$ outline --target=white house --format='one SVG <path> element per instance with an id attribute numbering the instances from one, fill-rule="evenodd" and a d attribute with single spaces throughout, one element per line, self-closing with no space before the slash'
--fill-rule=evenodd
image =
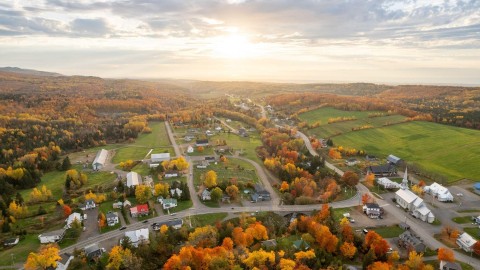
<path id="1" fill-rule="evenodd" d="M 108 151 L 104 149 L 101 149 L 97 154 L 92 164 L 92 166 L 94 170 L 98 170 L 102 169 L 105 165 L 106 160 L 108 155 Z"/>
<path id="2" fill-rule="evenodd" d="M 66 230 L 67 229 L 63 228 L 61 229 L 49 232 L 44 233 L 39 235 L 38 237 L 40 241 L 41 244 L 54 243 L 60 241 L 64 237 Z"/>
<path id="3" fill-rule="evenodd" d="M 159 163 L 163 161 L 167 161 L 170 160 L 170 153 L 160 153 L 158 154 L 151 154 L 151 162 L 154 163 Z"/>
<path id="4" fill-rule="evenodd" d="M 19 237 L 17 236 L 18 237 L 11 238 L 4 240 L 4 246 L 14 246 L 18 244 L 19 242 Z"/>
<path id="5" fill-rule="evenodd" d="M 149 232 L 148 228 L 145 228 L 141 229 L 133 231 L 129 231 L 125 232 L 125 237 L 128 237 L 133 245 L 136 247 L 143 243 L 148 244 L 149 242 Z"/>
<path id="6" fill-rule="evenodd" d="M 81 222 L 83 219 L 81 214 L 79 213 L 74 213 L 70 214 L 66 220 L 66 228 L 71 228 L 71 224 L 76 220 L 79 222 Z"/>
<path id="7" fill-rule="evenodd" d="M 368 203 L 363 206 L 363 210 L 365 214 L 371 218 L 378 218 L 381 214 L 381 210 L 380 206 L 376 203 Z"/>
<path id="8" fill-rule="evenodd" d="M 201 197 L 203 201 L 211 200 L 211 193 L 208 189 L 204 189 L 202 193 L 201 192 Z"/>
<path id="9" fill-rule="evenodd" d="M 113 203 L 113 208 L 116 209 L 121 209 L 123 207 L 123 203 L 121 202 L 117 202 Z"/>
<path id="10" fill-rule="evenodd" d="M 107 224 L 109 226 L 113 226 L 119 223 L 119 219 L 118 214 L 117 212 L 108 212 L 106 216 Z"/>
<path id="11" fill-rule="evenodd" d="M 187 153 L 193 153 L 194 151 L 194 149 L 190 144 L 187 148 Z"/>
<path id="12" fill-rule="evenodd" d="M 399 188 L 401 187 L 400 184 L 392 181 L 389 178 L 383 177 L 377 179 L 377 184 L 385 189 L 390 189 Z"/>
<path id="13" fill-rule="evenodd" d="M 71 261 L 74 257 L 74 256 L 68 253 L 65 253 L 61 255 L 60 254 L 61 260 L 57 261 L 57 267 L 54 269 L 57 270 L 67 270 L 69 265 Z"/>
<path id="14" fill-rule="evenodd" d="M 175 171 L 167 171 L 166 173 L 165 171 L 164 177 L 167 178 L 178 177 L 179 175 L 179 173 Z"/>
<path id="15" fill-rule="evenodd" d="M 446 202 L 453 201 L 453 196 L 446 187 L 443 186 L 435 182 L 432 185 L 424 187 L 424 191 L 430 194 L 436 198 L 439 200 L 437 201 Z"/>
<path id="16" fill-rule="evenodd" d="M 472 250 L 473 245 L 477 242 L 473 237 L 468 234 L 469 233 L 464 232 L 463 234 L 459 235 L 459 236 L 456 241 L 456 242 L 463 250 L 467 252 L 471 252 Z"/>
<path id="17" fill-rule="evenodd" d="M 123 203 L 123 207 L 125 208 L 126 207 L 131 207 L 132 205 L 130 201 L 129 200 L 125 200 Z"/>
<path id="18" fill-rule="evenodd" d="M 172 208 L 177 206 L 177 199 L 171 198 L 167 199 L 163 199 L 162 205 L 164 210 Z"/>
<path id="19" fill-rule="evenodd" d="M 175 196 L 176 193 L 179 198 L 182 194 L 183 193 L 182 190 L 178 189 L 180 188 L 176 188 L 174 189 L 170 189 L 170 192 L 172 197 Z"/>
<path id="20" fill-rule="evenodd" d="M 359 163 L 360 162 L 356 159 L 354 158 L 350 158 L 346 160 L 345 163 L 348 166 L 353 166 Z"/>
<path id="21" fill-rule="evenodd" d="M 135 172 L 130 172 L 128 173 L 127 174 L 127 187 L 137 186 L 138 185 L 142 184 L 142 176 Z"/>
<path id="22" fill-rule="evenodd" d="M 96 205 L 94 200 L 92 199 L 88 199 L 90 200 L 86 200 L 84 204 L 79 205 L 79 208 L 82 210 L 86 210 L 96 208 Z"/>

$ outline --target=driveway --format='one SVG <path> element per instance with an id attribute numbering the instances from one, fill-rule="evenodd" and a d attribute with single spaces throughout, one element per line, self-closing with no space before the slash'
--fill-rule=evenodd
<path id="1" fill-rule="evenodd" d="M 87 214 L 87 219 L 83 221 L 85 229 L 81 234 L 78 240 L 79 242 L 87 239 L 96 237 L 96 236 L 100 235 L 97 218 L 98 218 L 98 206 L 97 208 L 86 210 L 85 209 L 84 214 Z"/>

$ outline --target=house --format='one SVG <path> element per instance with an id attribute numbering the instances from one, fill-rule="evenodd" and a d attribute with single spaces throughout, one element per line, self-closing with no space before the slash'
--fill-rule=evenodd
<path id="1" fill-rule="evenodd" d="M 385 189 L 389 189 L 400 188 L 400 184 L 396 182 L 391 181 L 390 179 L 385 177 L 382 177 L 377 179 L 377 184 Z"/>
<path id="2" fill-rule="evenodd" d="M 108 151 L 104 149 L 101 149 L 97 154 L 93 162 L 92 163 L 93 170 L 99 170 L 103 168 L 105 166 L 106 160 L 108 156 Z"/>
<path id="3" fill-rule="evenodd" d="M 231 148 L 229 146 L 225 145 L 219 145 L 221 146 L 216 146 L 215 149 L 216 152 L 220 154 L 231 151 Z"/>
<path id="4" fill-rule="evenodd" d="M 79 207 L 80 209 L 85 211 L 86 210 L 96 208 L 96 205 L 94 200 L 92 199 L 88 199 L 90 200 L 86 200 L 84 204 L 80 204 Z"/>
<path id="5" fill-rule="evenodd" d="M 426 245 L 423 243 L 421 239 L 417 237 L 410 231 L 405 231 L 405 232 L 399 235 L 398 244 L 401 247 L 403 247 L 407 249 L 411 248 L 415 250 L 416 252 L 421 253 L 419 252 L 424 253 L 426 249 Z"/>
<path id="6" fill-rule="evenodd" d="M 64 228 L 61 229 L 49 232 L 44 233 L 39 235 L 38 237 L 40 241 L 41 244 L 52 243 L 58 242 L 58 241 L 62 240 L 66 232 L 66 229 Z"/>
<path id="7" fill-rule="evenodd" d="M 222 130 L 222 127 L 218 126 L 216 128 L 215 126 L 215 131 L 217 131 L 218 132 Z"/>
<path id="8" fill-rule="evenodd" d="M 377 160 L 376 156 L 372 155 L 366 155 L 365 158 L 366 160 L 372 162 L 373 161 L 377 161 Z"/>
<path id="9" fill-rule="evenodd" d="M 123 207 L 125 208 L 126 207 L 131 207 L 132 205 L 130 201 L 129 200 L 125 200 L 123 203 Z"/>
<path id="10" fill-rule="evenodd" d="M 163 200 L 164 200 L 163 196 L 159 196 L 157 199 L 157 201 L 161 204 L 163 204 Z"/>
<path id="11" fill-rule="evenodd" d="M 453 196 L 446 187 L 443 186 L 435 182 L 429 186 L 425 186 L 424 189 L 425 192 L 430 194 L 435 197 L 438 201 L 445 202 L 452 202 L 453 200 Z"/>
<path id="12" fill-rule="evenodd" d="M 245 128 L 239 128 L 238 130 L 238 134 L 242 137 L 249 137 L 249 135 L 246 130 Z"/>
<path id="13" fill-rule="evenodd" d="M 373 166 L 369 166 L 367 169 L 367 173 L 373 173 L 375 176 L 379 177 L 378 176 L 384 177 L 382 176 L 393 176 L 397 174 L 397 171 L 395 166 L 390 164 L 384 164 L 386 165 Z"/>
<path id="14" fill-rule="evenodd" d="M 113 203 L 113 208 L 116 209 L 121 209 L 123 207 L 123 203 L 121 202 L 117 202 Z"/>
<path id="15" fill-rule="evenodd" d="M 365 214 L 371 218 L 378 218 L 381 214 L 381 210 L 380 206 L 376 203 L 368 203 L 363 206 L 363 210 Z"/>
<path id="16" fill-rule="evenodd" d="M 148 186 L 152 188 L 152 191 L 155 191 L 153 190 L 154 186 L 154 182 L 152 177 L 150 176 L 146 176 L 143 181 L 143 185 L 144 185 Z"/>
<path id="17" fill-rule="evenodd" d="M 406 223 L 402 222 L 398 224 L 399 227 L 405 231 L 405 230 L 409 230 L 410 228 L 410 226 Z"/>
<path id="18" fill-rule="evenodd" d="M 150 163 L 149 166 L 149 168 L 156 168 L 161 164 L 157 163 Z"/>
<path id="19" fill-rule="evenodd" d="M 162 202 L 163 208 L 164 210 L 172 208 L 177 206 L 177 199 L 171 198 L 167 199 L 163 199 L 163 204 Z"/>
<path id="20" fill-rule="evenodd" d="M 274 239 L 269 239 L 271 240 L 266 240 L 261 242 L 262 247 L 263 247 L 267 250 L 271 250 L 275 249 L 277 245 L 277 241 Z"/>
<path id="21" fill-rule="evenodd" d="M 464 232 L 463 234 L 459 235 L 459 236 L 456 241 L 456 242 L 459 246 L 461 248 L 465 251 L 467 252 L 471 252 L 472 250 L 473 245 L 477 242 L 473 237 L 468 234 L 469 233 Z"/>
<path id="22" fill-rule="evenodd" d="M 205 133 L 206 136 L 214 136 L 215 134 L 215 133 L 209 130 L 208 129 Z"/>
<path id="23" fill-rule="evenodd" d="M 227 194 L 223 194 L 222 198 L 221 199 L 222 202 L 226 203 L 230 203 L 231 197 Z"/>
<path id="24" fill-rule="evenodd" d="M 137 247 L 141 244 L 148 244 L 149 242 L 149 232 L 148 228 L 145 228 L 141 229 L 133 231 L 129 231 L 125 232 L 125 237 L 129 238 L 130 242 L 134 245 L 133 246 Z M 120 242 L 121 243 L 123 239 L 121 239 Z"/>
<path id="25" fill-rule="evenodd" d="M 187 153 L 193 153 L 194 151 L 194 149 L 190 144 L 187 148 Z"/>
<path id="26" fill-rule="evenodd" d="M 130 208 L 130 212 L 132 217 L 138 217 L 145 216 L 149 214 L 149 209 L 148 204 L 141 204 L 143 205 L 139 205 Z"/>
<path id="27" fill-rule="evenodd" d="M 183 220 L 181 219 L 173 219 L 175 220 L 170 220 L 165 222 L 161 222 L 153 223 L 152 225 L 152 229 L 156 231 L 160 230 L 160 228 L 164 225 L 165 225 L 172 228 L 177 229 L 181 228 L 183 224 Z"/>
<path id="28" fill-rule="evenodd" d="M 107 224 L 109 226 L 114 226 L 119 223 L 119 219 L 118 214 L 117 212 L 108 212 L 106 216 Z"/>
<path id="29" fill-rule="evenodd" d="M 89 260 L 93 260 L 101 256 L 103 252 L 104 251 L 100 248 L 99 248 L 98 244 L 92 244 L 90 245 L 85 247 L 84 250 L 85 254 L 88 259 Z"/>
<path id="30" fill-rule="evenodd" d="M 175 195 L 175 193 L 177 197 L 180 197 L 182 195 L 183 191 L 178 188 L 174 188 L 176 189 L 170 189 L 170 193 L 173 198 Z"/>
<path id="31" fill-rule="evenodd" d="M 264 187 L 258 184 L 256 184 L 255 187 L 255 193 L 251 194 L 251 199 L 256 202 L 261 201 L 271 200 L 271 196 L 269 192 L 264 189 Z"/>
<path id="32" fill-rule="evenodd" d="M 207 156 L 203 159 L 206 161 L 211 162 L 215 162 L 216 160 L 217 159 L 213 156 Z"/>
<path id="33" fill-rule="evenodd" d="M 55 269 L 56 270 L 67 270 L 69 265 L 71 261 L 74 257 L 72 254 L 68 253 L 65 253 L 60 255 L 61 258 L 58 262 L 57 260 L 57 265 Z"/>
<path id="34" fill-rule="evenodd" d="M 353 166 L 359 163 L 360 162 L 356 159 L 354 158 L 350 158 L 346 160 L 345 163 L 348 166 Z"/>
<path id="35" fill-rule="evenodd" d="M 79 222 L 81 222 L 83 219 L 81 214 L 79 213 L 73 213 L 71 214 L 70 214 L 66 220 L 66 224 L 67 223 L 65 227 L 67 228 L 71 228 L 71 224 L 76 220 Z"/>
<path id="36" fill-rule="evenodd" d="M 176 171 L 167 171 L 166 173 L 165 171 L 164 177 L 167 178 L 178 177 L 179 175 L 180 174 Z"/>
<path id="37" fill-rule="evenodd" d="M 402 159 L 393 155 L 389 155 L 387 158 L 387 163 L 389 164 L 396 165 L 400 165 L 403 161 Z"/>
<path id="38" fill-rule="evenodd" d="M 154 163 L 160 163 L 164 161 L 169 161 L 170 159 L 170 153 L 160 153 L 158 154 L 151 154 L 151 162 Z"/>
<path id="39" fill-rule="evenodd" d="M 294 241 L 292 246 L 293 246 L 294 249 L 298 250 L 302 250 L 304 251 L 310 248 L 310 246 L 307 242 L 302 239 L 301 239 Z"/>
<path id="40" fill-rule="evenodd" d="M 455 262 L 443 261 L 444 260 L 440 261 L 440 270 L 462 270 L 462 269 L 461 265 Z"/>
<path id="41" fill-rule="evenodd" d="M 209 146 L 209 140 L 207 139 L 198 139 L 200 140 L 196 140 L 195 145 L 197 147 L 203 146 L 201 147 Z"/>
<path id="42" fill-rule="evenodd" d="M 210 165 L 209 161 L 204 160 L 202 161 L 198 164 L 195 166 L 199 169 L 205 169 Z"/>
<path id="43" fill-rule="evenodd" d="M 14 246 L 18 244 L 19 242 L 19 237 L 17 236 L 18 237 L 6 239 L 4 242 L 4 246 Z"/>
<path id="44" fill-rule="evenodd" d="M 208 189 L 204 189 L 202 193 L 201 192 L 201 197 L 203 201 L 207 201 L 211 200 L 211 193 Z"/>
<path id="45" fill-rule="evenodd" d="M 142 184 L 142 179 L 141 175 L 136 172 L 131 172 L 127 173 L 127 187 L 133 187 Z"/>

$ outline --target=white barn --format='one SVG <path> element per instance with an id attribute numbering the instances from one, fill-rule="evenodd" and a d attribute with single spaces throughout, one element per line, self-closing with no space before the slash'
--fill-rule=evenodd
<path id="1" fill-rule="evenodd" d="M 63 228 L 61 229 L 49 232 L 44 233 L 39 235 L 38 237 L 40 241 L 41 244 L 54 243 L 60 241 L 64 237 L 66 230 L 67 229 Z"/>
<path id="2" fill-rule="evenodd" d="M 167 161 L 170 160 L 170 153 L 160 153 L 158 154 L 151 154 L 151 162 L 154 163 L 159 163 L 163 161 Z"/>
<path id="3" fill-rule="evenodd" d="M 77 212 L 70 214 L 66 220 L 66 228 L 71 228 L 71 224 L 76 220 L 79 222 L 82 222 L 83 218 L 82 220 L 82 215 L 79 213 L 75 213 Z"/>
<path id="4" fill-rule="evenodd" d="M 453 196 L 446 187 L 443 186 L 435 182 L 432 185 L 424 187 L 424 191 L 430 194 L 435 197 L 438 201 L 445 202 L 449 202 L 453 201 Z"/>
<path id="5" fill-rule="evenodd" d="M 392 181 L 388 178 L 386 177 L 382 177 L 377 179 L 377 184 L 381 186 L 386 189 L 400 188 L 401 187 L 400 184 Z"/>
<path id="6" fill-rule="evenodd" d="M 135 172 L 130 172 L 128 173 L 127 174 L 127 187 L 137 186 L 138 185 L 142 184 L 142 176 Z"/>
<path id="7" fill-rule="evenodd" d="M 95 170 L 99 170 L 103 168 L 104 168 L 107 159 L 108 153 L 108 151 L 104 149 L 101 149 L 97 154 L 92 164 L 92 168 Z"/>

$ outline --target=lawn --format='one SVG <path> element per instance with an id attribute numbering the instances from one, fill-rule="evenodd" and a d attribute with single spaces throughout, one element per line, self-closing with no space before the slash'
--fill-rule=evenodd
<path id="1" fill-rule="evenodd" d="M 216 165 L 212 163 L 205 169 L 198 169 L 194 166 L 194 183 L 196 187 L 202 184 L 201 175 L 211 170 L 215 171 L 217 174 L 217 184 L 224 180 L 228 180 L 232 178 L 236 178 L 240 181 L 248 182 L 249 181 L 258 182 L 258 177 L 255 168 L 249 163 L 242 160 L 237 159 L 233 158 L 229 158 L 227 164 L 220 162 Z M 227 168 L 224 167 L 227 166 Z"/>
<path id="2" fill-rule="evenodd" d="M 0 266 L 10 266 L 12 263 L 12 255 L 13 253 L 14 263 L 24 263 L 26 260 L 30 252 L 36 252 L 40 246 L 40 242 L 38 238 L 38 235 L 34 234 L 27 234 L 24 239 L 21 239 L 19 243 L 15 246 L 11 248 L 3 249 L 0 253 Z"/>
<path id="3" fill-rule="evenodd" d="M 334 209 L 333 210 L 333 215 L 335 219 L 335 220 L 339 221 L 340 220 L 344 217 L 343 214 L 348 213 L 349 213 L 353 210 L 350 208 L 336 208 Z"/>
<path id="4" fill-rule="evenodd" d="M 463 228 L 464 232 L 466 232 L 474 238 L 478 240 L 480 240 L 480 229 L 477 227 L 469 227 L 467 228 Z"/>
<path id="5" fill-rule="evenodd" d="M 193 205 L 192 201 L 190 200 L 186 201 L 178 201 L 177 206 L 178 207 L 171 208 L 169 212 L 172 213 L 174 213 L 182 211 L 192 207 Z M 163 210 L 166 215 L 168 213 L 167 210 Z"/>
<path id="6" fill-rule="evenodd" d="M 229 214 L 225 213 L 214 213 L 210 214 L 196 215 L 191 217 L 191 222 L 193 227 L 200 227 L 208 225 L 214 225 L 217 221 L 221 221 Z"/>
<path id="7" fill-rule="evenodd" d="M 472 217 L 470 216 L 465 216 L 461 217 L 456 217 L 452 218 L 452 222 L 453 221 L 456 223 L 461 224 L 472 223 Z"/>
<path id="8" fill-rule="evenodd" d="M 384 238 L 392 238 L 397 237 L 402 233 L 405 231 L 398 226 L 396 225 L 392 225 L 394 226 L 378 227 L 370 229 L 376 232 L 381 236 Z"/>

